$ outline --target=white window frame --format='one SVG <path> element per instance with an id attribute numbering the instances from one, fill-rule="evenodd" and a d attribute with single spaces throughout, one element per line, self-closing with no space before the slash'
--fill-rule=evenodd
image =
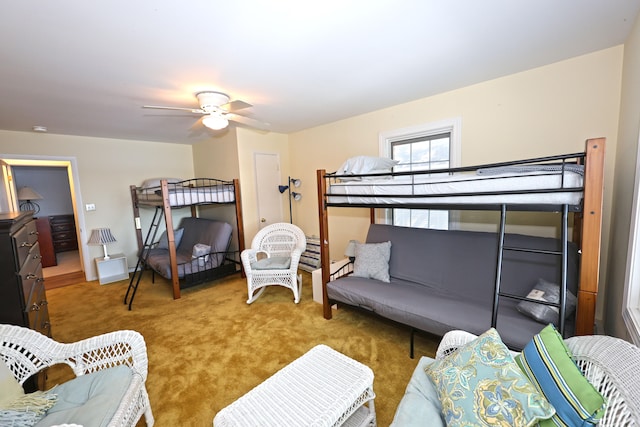
<path id="1" fill-rule="evenodd" d="M 640 175 L 636 172 L 634 190 L 630 227 L 630 237 L 628 247 L 628 253 L 626 266 L 625 283 L 625 291 L 622 312 L 622 316 L 629 334 L 635 345 L 640 346 L 640 205 L 639 195 L 640 189 Z M 636 171 L 638 171 L 640 166 L 640 135 L 639 137 L 636 165 Z"/>
<path id="2" fill-rule="evenodd" d="M 414 138 L 427 137 L 444 133 L 450 133 L 450 168 L 459 167 L 461 163 L 461 135 L 462 121 L 461 117 L 457 117 L 423 124 L 381 132 L 379 134 L 379 153 L 381 157 L 391 157 L 391 143 Z M 459 216 L 457 211 L 450 212 L 449 229 L 455 229 L 459 228 Z M 384 209 L 382 221 L 388 224 L 392 222 L 392 209 Z"/>

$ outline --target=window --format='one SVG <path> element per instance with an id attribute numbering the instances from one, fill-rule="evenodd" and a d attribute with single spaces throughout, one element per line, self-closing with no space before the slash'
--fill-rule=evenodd
<path id="1" fill-rule="evenodd" d="M 380 147 L 381 155 L 395 159 L 401 162 L 394 168 L 395 172 L 441 169 L 459 166 L 460 136 L 460 119 L 456 119 L 388 132 L 380 135 Z M 385 215 L 386 222 L 395 225 L 419 228 L 449 229 L 454 221 L 450 211 L 418 209 L 395 208 L 386 210 Z"/>
<path id="2" fill-rule="evenodd" d="M 623 318 L 630 336 L 636 345 L 640 345 L 640 192 L 640 175 L 636 174 L 636 180 L 633 198 L 633 208 L 631 216 L 630 233 L 630 239 L 628 247 L 627 269 L 625 280 L 625 293 L 623 307 Z M 640 166 L 640 137 L 639 140 L 636 167 L 636 171 Z"/>

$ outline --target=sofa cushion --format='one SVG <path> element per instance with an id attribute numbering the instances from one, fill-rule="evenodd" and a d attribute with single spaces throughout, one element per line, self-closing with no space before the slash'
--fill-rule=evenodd
<path id="1" fill-rule="evenodd" d="M 391 241 L 365 244 L 356 243 L 355 252 L 355 258 L 353 275 L 357 277 L 371 278 L 385 282 L 389 282 L 389 263 L 391 248 Z"/>
<path id="2" fill-rule="evenodd" d="M 430 427 L 445 427 L 445 422 L 442 413 L 442 407 L 440 402 L 434 385 L 425 372 L 425 368 L 433 363 L 435 360 L 428 357 L 422 357 L 419 361 L 412 375 L 406 388 L 405 393 L 396 409 L 391 427 L 424 427 L 427 422 Z"/>
<path id="3" fill-rule="evenodd" d="M 550 427 L 558 425 L 577 426 L 589 426 L 596 425 L 604 413 L 605 401 L 603 397 L 584 376 L 571 357 L 570 351 L 553 325 L 548 325 L 527 344 L 522 353 L 516 356 L 516 360 L 522 370 L 546 397 L 556 409 L 556 415 L 550 420 L 540 423 L 540 427 Z"/>
<path id="4" fill-rule="evenodd" d="M 115 367 L 80 376 L 57 386 L 52 390 L 58 397 L 56 404 L 49 410 L 44 418 L 38 422 L 37 427 L 44 427 L 53 425 L 70 423 L 82 425 L 84 427 L 103 427 L 108 425 L 115 413 L 132 381 L 134 373 L 127 365 L 120 365 Z"/>
<path id="5" fill-rule="evenodd" d="M 168 249 L 168 241 L 167 232 L 165 229 L 161 235 L 159 239 L 158 243 L 156 247 L 158 249 Z M 174 241 L 176 249 L 180 244 L 182 238 L 184 230 L 183 228 L 179 228 L 174 231 Z"/>
<path id="6" fill-rule="evenodd" d="M 454 352 L 428 366 L 424 369 L 435 385 L 442 406 L 445 419 L 448 427 L 476 425 L 517 426 L 534 426 L 538 421 L 549 418 L 556 413 L 554 409 L 540 392 L 534 386 L 519 368 L 509 350 L 502 342 L 497 331 L 492 328 L 475 339 L 459 348 Z"/>
<path id="7" fill-rule="evenodd" d="M 285 269 L 289 269 L 291 264 L 291 257 L 279 257 L 275 256 L 261 259 L 251 264 L 251 268 L 255 270 Z"/>

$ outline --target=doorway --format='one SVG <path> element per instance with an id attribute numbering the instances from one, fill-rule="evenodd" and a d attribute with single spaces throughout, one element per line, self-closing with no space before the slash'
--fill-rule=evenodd
<path id="1" fill-rule="evenodd" d="M 45 279 L 45 287 L 49 289 L 86 280 L 85 268 L 86 262 L 82 245 L 82 234 L 84 219 L 81 209 L 76 207 L 82 206 L 75 189 L 79 188 L 74 159 L 65 160 L 46 158 L 16 158 L 9 156 L 1 159 L 4 170 L 5 187 L 13 188 L 14 200 L 7 194 L 7 204 L 16 206 L 24 210 L 34 210 L 43 260 L 43 275 Z M 19 190 L 25 187 L 35 190 L 40 199 L 29 201 L 28 207 L 19 197 Z M 46 257 L 48 262 L 44 263 Z"/>

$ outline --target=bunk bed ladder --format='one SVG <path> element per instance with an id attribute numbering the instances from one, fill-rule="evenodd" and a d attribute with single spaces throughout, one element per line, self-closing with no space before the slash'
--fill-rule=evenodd
<path id="1" fill-rule="evenodd" d="M 562 246 L 560 251 L 542 250 L 539 249 L 505 246 L 506 205 L 502 203 L 501 210 L 496 269 L 496 277 L 495 284 L 491 326 L 496 329 L 498 312 L 499 301 L 502 297 L 533 302 L 559 308 L 559 332 L 564 337 L 567 282 L 568 236 L 568 205 L 562 205 L 562 212 L 561 224 L 562 232 Z M 528 298 L 503 292 L 500 290 L 503 261 L 505 251 L 515 251 L 553 255 L 561 256 L 561 281 L 559 303 L 552 303 Z"/>
<path id="2" fill-rule="evenodd" d="M 128 309 L 131 310 L 133 301 L 148 260 L 149 251 L 156 239 L 158 229 L 164 215 L 163 207 L 157 206 L 150 227 L 148 231 L 143 245 L 138 256 L 136 266 L 130 280 L 129 286 L 124 298 L 124 304 L 128 304 Z M 128 297 L 131 292 L 131 298 Z"/>

